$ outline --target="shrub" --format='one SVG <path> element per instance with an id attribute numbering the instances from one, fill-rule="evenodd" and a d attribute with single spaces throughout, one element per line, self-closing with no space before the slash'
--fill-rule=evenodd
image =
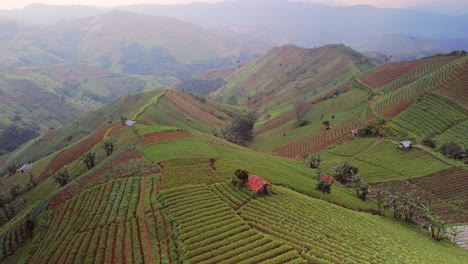
<path id="1" fill-rule="evenodd" d="M 453 143 L 446 143 L 441 146 L 440 151 L 442 154 L 448 157 L 458 159 L 464 158 L 462 157 L 466 155 L 464 148 L 458 144 L 451 142 Z"/>
<path id="2" fill-rule="evenodd" d="M 429 147 L 433 149 L 436 147 L 436 144 L 434 140 L 428 138 L 424 138 L 426 139 L 423 139 L 422 144 L 424 144 L 424 145 Z"/>

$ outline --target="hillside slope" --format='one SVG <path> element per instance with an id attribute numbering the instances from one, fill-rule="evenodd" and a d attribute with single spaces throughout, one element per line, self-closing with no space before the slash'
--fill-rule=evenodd
<path id="1" fill-rule="evenodd" d="M 243 59 L 263 50 L 266 46 L 261 42 L 242 39 L 212 31 L 175 19 L 167 17 L 157 17 L 121 11 L 112 12 L 80 19 L 63 21 L 49 26 L 40 32 L 33 35 L 33 40 L 36 45 L 66 60 L 80 61 L 118 72 L 145 74 L 151 74 L 162 77 L 167 76 L 186 77 L 198 70 L 205 70 L 231 64 L 232 60 Z"/>
<path id="2" fill-rule="evenodd" d="M 418 228 L 390 219 L 352 210 L 368 211 L 375 205 L 355 198 L 352 190 L 340 185 L 334 185 L 332 193 L 326 196 L 326 201 L 319 201 L 320 193 L 312 188 L 316 182 L 314 173 L 300 162 L 255 152 L 195 130 L 164 126 L 144 118 L 146 112 L 174 91 L 160 91 L 140 107 L 136 118 L 147 123 L 129 127 L 114 123 L 69 148 L 74 150 L 66 154 L 67 149 L 34 163 L 33 173 L 38 174 L 42 170 L 60 170 L 65 164 L 74 180 L 59 189 L 49 176 L 20 197 L 40 201 L 28 205 L 18 216 L 0 229 L 1 243 L 0 257 L 7 261 L 19 261 L 25 263 L 52 262 L 135 262 L 248 263 L 266 262 L 271 263 L 351 263 L 389 263 L 394 261 L 425 262 L 436 260 L 441 263 L 463 263 L 467 256 L 466 252 L 446 242 L 436 243 Z M 259 195 L 233 185 L 229 180 L 236 168 L 242 168 L 261 176 L 273 184 L 269 195 Z M 69 156 L 86 146 L 97 153 L 97 165 L 89 171 L 79 159 L 81 155 Z M 117 142 L 113 154 L 107 157 L 100 145 L 105 139 Z M 356 240 L 366 246 L 359 250 L 354 247 Z M 412 251 L 401 250 L 411 246 Z M 421 252 L 436 252 L 427 255 Z M 216 161 L 210 165 L 210 158 Z"/>
<path id="3" fill-rule="evenodd" d="M 297 55 L 276 65 L 262 56 L 259 61 L 265 60 L 263 69 L 300 68 L 297 58 L 309 52 L 321 51 L 313 65 L 321 67 L 314 71 L 280 75 L 272 69 L 271 74 L 279 83 L 270 90 L 281 102 L 277 105 L 268 100 L 263 104 L 239 97 L 242 106 L 229 105 L 169 87 L 141 92 L 133 96 L 123 97 L 88 114 L 71 125 L 52 131 L 5 157 L 7 162 L 32 162 L 32 170 L 2 178 L 1 191 L 8 194 L 2 195 L 0 239 L 0 259 L 10 262 L 34 263 L 51 262 L 108 262 L 273 263 L 430 263 L 464 263 L 468 253 L 447 240 L 434 241 L 429 232 L 412 223 L 390 216 L 371 215 L 379 213 L 373 189 L 384 188 L 404 194 L 416 190 L 420 198 L 431 202 L 431 212 L 452 224 L 467 224 L 468 215 L 464 200 L 468 183 L 466 163 L 446 157 L 421 144 L 423 137 L 442 138 L 445 133 L 453 136 L 437 143 L 437 152 L 441 143 L 462 137 L 467 115 L 463 89 L 465 81 L 467 55 L 453 54 L 427 58 L 413 63 L 389 64 L 374 68 L 359 53 L 355 63 L 344 46 L 328 46 L 311 51 L 289 46 L 272 50 Z M 333 175 L 337 165 L 347 162 L 359 168 L 359 176 L 372 186 L 368 200 L 356 197 L 357 185 L 334 182 L 330 194 L 324 194 L 314 189 L 320 173 Z M 227 127 L 235 115 L 249 110 L 257 111 L 260 115 L 253 130 L 254 140 L 246 148 L 212 135 L 217 129 Z M 229 83 L 219 91 L 220 98 L 228 99 L 224 89 L 235 94 L 233 76 L 238 71 L 254 88 L 237 93 L 256 92 L 255 84 L 262 84 L 265 75 L 256 74 L 250 61 L 236 70 L 221 70 Z M 231 182 L 237 169 L 244 169 L 272 183 L 269 194 L 256 194 Z M 320 154 L 321 164 L 319 170 L 311 169 L 305 154 Z M 409 138 L 415 142 L 413 148 L 406 150 L 396 148 L 398 141 Z M 88 169 L 82 158 L 89 152 L 96 154 L 94 167 Z M 72 178 L 61 188 L 53 177 L 65 172 Z M 393 95 L 412 100 L 407 108 L 394 108 L 401 101 Z M 118 119 L 122 115 L 137 122 L 131 127 L 122 125 Z M 308 80 L 316 75 L 325 88 L 316 89 Z M 303 124 L 296 119 L 298 100 L 303 107 Z M 348 70 L 335 83 L 338 66 Z M 394 115 L 384 116 L 381 105 L 393 109 Z M 114 143 L 112 154 L 106 153 L 105 142 Z M 417 123 L 418 116 L 423 116 L 428 123 Z M 349 133 L 355 129 L 360 130 L 359 137 Z M 293 84 L 299 80 L 304 81 L 304 87 Z M 300 89 L 305 93 L 288 93 Z M 457 186 L 444 183 L 448 179 Z M 419 212 L 414 221 L 420 221 Z M 18 186 L 16 192 L 9 191 Z"/>

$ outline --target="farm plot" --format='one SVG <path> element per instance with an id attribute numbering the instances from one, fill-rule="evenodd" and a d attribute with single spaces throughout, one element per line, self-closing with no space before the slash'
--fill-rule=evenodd
<path id="1" fill-rule="evenodd" d="M 434 92 L 433 93 L 446 97 L 463 107 L 464 109 L 468 109 L 468 93 L 466 92 L 466 88 L 468 85 L 468 62 L 465 62 L 460 69 L 464 74 L 453 80 Z"/>
<path id="2" fill-rule="evenodd" d="M 389 118 L 395 116 L 410 106 L 413 101 L 418 97 L 427 93 L 437 90 L 451 82 L 451 80 L 456 79 L 465 74 L 466 74 L 463 70 L 464 64 L 468 60 L 468 56 L 464 56 L 445 65 L 425 76 L 407 85 L 392 91 L 379 98 L 379 100 L 373 105 L 376 111 L 385 118 Z"/>
<path id="3" fill-rule="evenodd" d="M 212 158 L 218 156 L 216 152 L 209 145 L 202 141 L 194 137 L 186 137 L 175 140 L 160 142 L 155 144 L 144 146 L 139 149 L 145 156 L 149 160 L 153 162 L 181 158 L 197 158 L 201 157 Z"/>
<path id="4" fill-rule="evenodd" d="M 392 63 L 386 64 L 380 67 L 376 70 L 360 78 L 362 82 L 369 86 L 373 88 L 377 88 L 391 82 L 421 65 L 426 62 L 423 60 L 415 60 L 417 61 L 412 61 L 397 63 Z"/>
<path id="5" fill-rule="evenodd" d="M 356 156 L 355 159 L 385 168 L 386 170 L 396 173 L 392 175 L 399 175 L 400 179 L 404 179 L 422 176 L 451 167 L 451 166 L 440 160 L 424 150 L 417 148 L 413 148 L 409 150 L 401 150 L 396 147 L 396 144 L 388 141 L 382 141 L 361 154 Z M 381 179 L 381 181 L 395 180 L 395 178 L 387 178 L 385 179 Z"/>
<path id="6" fill-rule="evenodd" d="M 142 154 L 131 150 L 122 149 L 117 153 L 115 158 L 102 165 L 94 171 L 91 171 L 67 186 L 67 188 L 52 199 L 50 206 L 52 208 L 60 204 L 65 200 L 70 198 L 82 191 L 86 189 L 105 182 L 112 179 L 151 175 L 160 172 L 160 168 L 157 164 L 150 162 L 144 158 Z"/>
<path id="7" fill-rule="evenodd" d="M 443 98 L 437 96 L 427 95 L 429 96 L 424 96 L 422 100 L 412 106 L 392 120 L 399 125 L 417 133 L 419 136 L 430 138 L 443 132 L 455 124 L 468 118 L 468 115 L 464 109 Z"/>
<path id="8" fill-rule="evenodd" d="M 14 254 L 15 251 L 20 247 L 32 236 L 33 232 L 33 223 L 27 220 L 26 213 L 22 213 L 21 215 L 16 217 L 5 225 L 1 227 L 0 232 L 0 261 L 5 258 Z"/>
<path id="9" fill-rule="evenodd" d="M 156 177 L 143 178 L 135 177 L 134 178 L 113 180 L 82 192 L 58 206 L 54 208 L 50 225 L 38 248 L 29 259 L 29 263 L 145 263 L 176 263 L 172 242 L 166 219 L 156 198 Z"/>
<path id="10" fill-rule="evenodd" d="M 181 245 L 185 249 L 181 260 L 193 263 L 284 263 L 295 260 L 299 261 L 299 254 L 294 248 L 269 236 L 265 236 L 253 229 L 234 212 L 232 208 L 218 198 L 208 186 L 186 186 L 161 192 L 161 198 L 170 218 L 175 220 Z"/>
<path id="11" fill-rule="evenodd" d="M 176 131 L 171 131 L 157 132 L 144 135 L 142 143 L 143 146 L 165 141 L 176 140 L 182 138 L 188 138 L 193 136 L 190 132 L 181 130 L 174 130 Z"/>
<path id="12" fill-rule="evenodd" d="M 52 159 L 52 160 L 43 172 L 39 178 L 44 179 L 49 175 L 49 171 L 55 172 L 56 171 L 78 159 L 86 152 L 93 148 L 97 144 L 102 141 L 104 136 L 108 130 L 112 128 L 115 124 L 102 128 L 102 129 L 81 141 L 76 143 L 72 146 L 62 151 Z"/>
<path id="13" fill-rule="evenodd" d="M 163 161 L 161 162 L 164 172 L 161 182 L 161 188 L 163 189 L 190 184 L 208 184 L 226 181 L 227 179 L 232 178 L 232 172 L 228 173 L 221 171 L 214 171 L 210 166 L 208 158 L 188 158 L 182 159 L 175 159 Z"/>
<path id="14" fill-rule="evenodd" d="M 310 263 L 434 263 L 464 263 L 467 253 L 461 249 L 455 247 L 450 249 L 452 253 L 443 257 L 436 250 L 437 246 L 429 236 L 425 236 L 404 224 L 380 217 L 344 209 L 335 205 L 305 196 L 281 187 L 275 187 L 275 194 L 256 199 L 248 203 L 239 210 L 240 217 L 244 219 L 254 228 L 262 232 L 285 242 L 301 252 L 304 258 Z"/>
<path id="15" fill-rule="evenodd" d="M 191 129 L 191 128 L 208 133 L 210 133 L 213 128 L 199 120 L 194 118 L 186 112 L 172 104 L 164 95 L 158 99 L 158 101 L 154 108 L 153 106 L 148 108 L 138 117 L 137 121 L 140 123 L 146 124 L 148 125 L 156 123 L 168 126 L 176 127 L 184 129 Z"/>
<path id="16" fill-rule="evenodd" d="M 433 138 L 439 146 L 443 144 L 444 143 L 454 142 L 462 145 L 465 144 L 465 148 L 468 141 L 468 120 L 465 121 L 460 123 L 454 126 L 447 130 L 443 133 Z"/>
<path id="17" fill-rule="evenodd" d="M 411 63 L 421 62 L 421 64 L 417 67 L 401 76 L 386 84 L 382 87 L 382 91 L 386 93 L 404 86 L 432 72 L 458 58 L 455 56 L 442 56 L 440 57 L 425 58 L 415 61 L 408 62 Z"/>
<path id="18" fill-rule="evenodd" d="M 243 205 L 247 203 L 251 198 L 248 189 L 243 189 L 241 190 L 237 187 L 232 184 L 226 183 L 219 183 L 210 185 L 211 190 L 222 200 L 225 202 L 235 210 L 239 209 Z"/>
<path id="19" fill-rule="evenodd" d="M 309 134 L 304 136 L 297 140 L 292 141 L 286 145 L 282 147 L 275 150 L 274 153 L 280 156 L 287 157 L 302 158 L 305 154 L 310 153 L 315 153 L 328 147 L 334 144 L 342 143 L 350 139 L 350 132 L 351 130 L 361 126 L 362 124 L 359 119 L 354 119 L 336 126 L 329 130 L 323 131 L 324 127 L 320 128 L 323 130 L 319 134 L 313 135 Z"/>
<path id="20" fill-rule="evenodd" d="M 458 204 L 462 206 L 464 210 L 468 210 L 468 170 L 457 167 L 447 169 L 426 176 L 410 179 L 408 182 L 429 192 L 435 196 L 441 199 L 446 200 Z"/>

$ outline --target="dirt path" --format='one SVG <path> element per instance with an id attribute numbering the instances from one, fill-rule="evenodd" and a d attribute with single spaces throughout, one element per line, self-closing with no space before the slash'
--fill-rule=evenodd
<path id="1" fill-rule="evenodd" d="M 147 263 L 153 263 L 152 261 L 151 248 L 151 244 L 148 226 L 146 219 L 145 209 L 144 206 L 144 202 L 146 190 L 146 179 L 147 178 L 143 177 L 140 183 L 140 190 L 139 203 L 141 218 L 143 226 L 143 231 L 142 236 L 144 236 L 145 244 L 145 253 L 147 253 L 143 256 L 144 258 L 146 254 L 148 260 Z"/>

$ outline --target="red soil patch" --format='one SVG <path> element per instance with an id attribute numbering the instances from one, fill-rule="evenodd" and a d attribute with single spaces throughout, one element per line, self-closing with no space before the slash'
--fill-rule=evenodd
<path id="1" fill-rule="evenodd" d="M 391 104 L 386 106 L 382 109 L 380 109 L 379 114 L 380 114 L 385 118 L 389 118 L 397 116 L 399 114 L 404 111 L 410 106 L 412 105 L 414 101 L 410 98 L 402 98 L 393 104 Z"/>
<path id="2" fill-rule="evenodd" d="M 54 157 L 40 176 L 41 180 L 42 180 L 48 177 L 48 172 L 50 171 L 54 172 L 65 166 L 78 159 L 85 153 L 97 144 L 102 141 L 103 138 L 109 128 L 117 124 L 113 124 L 103 128 L 95 133 L 89 136 L 80 142 L 67 149 L 64 150 Z"/>
<path id="3" fill-rule="evenodd" d="M 428 60 L 415 60 L 417 61 L 412 61 L 397 63 L 390 63 L 382 66 L 362 78 L 361 81 L 367 85 L 374 88 L 380 87 L 396 79 L 410 71 L 424 64 Z"/>
<path id="4" fill-rule="evenodd" d="M 187 138 L 192 137 L 192 134 L 187 131 L 183 131 L 178 130 L 174 131 L 170 131 L 158 132 L 152 133 L 145 135 L 142 143 L 144 145 L 148 145 L 160 142 L 173 140 L 183 138 Z"/>

